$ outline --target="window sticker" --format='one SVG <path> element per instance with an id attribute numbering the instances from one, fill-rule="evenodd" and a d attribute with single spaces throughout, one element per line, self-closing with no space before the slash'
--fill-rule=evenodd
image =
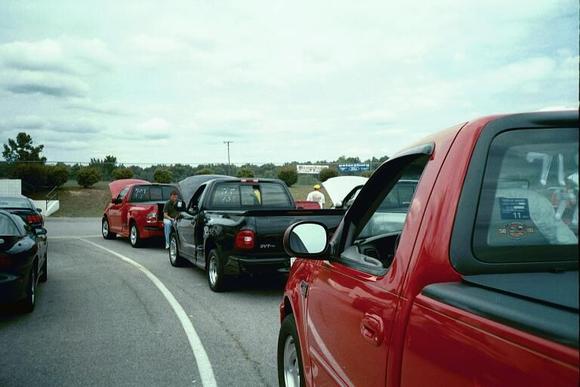
<path id="1" fill-rule="evenodd" d="M 511 239 L 520 239 L 524 238 L 530 234 L 535 233 L 535 228 L 521 223 L 513 222 L 514 223 L 507 224 L 502 227 L 498 228 L 497 231 L 499 235 L 504 235 Z"/>
<path id="2" fill-rule="evenodd" d="M 501 214 L 501 219 L 506 220 L 530 220 L 530 216 L 528 200 L 527 198 L 509 198 L 501 197 L 499 198 Z"/>

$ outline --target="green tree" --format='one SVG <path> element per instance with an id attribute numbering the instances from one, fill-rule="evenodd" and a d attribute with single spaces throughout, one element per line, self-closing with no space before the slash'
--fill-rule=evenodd
<path id="1" fill-rule="evenodd" d="M 336 161 L 337 164 L 348 164 L 361 163 L 360 158 L 358 157 L 347 157 L 343 155 L 344 156 L 340 156 Z"/>
<path id="2" fill-rule="evenodd" d="M 69 176 L 69 172 L 68 168 L 64 165 L 56 165 L 52 166 L 46 166 L 47 176 L 47 184 L 51 187 L 55 186 L 59 187 L 65 184 L 68 180 Z"/>
<path id="3" fill-rule="evenodd" d="M 154 178 L 155 182 L 162 183 L 170 183 L 172 180 L 172 175 L 170 171 L 166 168 L 159 168 L 155 170 L 154 174 Z"/>
<path id="4" fill-rule="evenodd" d="M 241 167 L 237 172 L 236 176 L 240 178 L 252 178 L 254 177 L 254 173 L 251 168 L 245 167 Z"/>
<path id="5" fill-rule="evenodd" d="M 47 158 L 40 156 L 44 148 L 44 145 L 35 146 L 34 147 L 32 137 L 24 132 L 20 132 L 15 139 L 8 139 L 8 144 L 4 144 L 4 149 L 2 154 L 6 161 L 11 162 L 37 162 L 44 163 Z"/>
<path id="6" fill-rule="evenodd" d="M 297 182 L 298 176 L 296 169 L 292 166 L 286 166 L 282 168 L 281 169 L 278 174 L 278 178 L 286 183 L 287 186 L 290 187 Z"/>
<path id="7" fill-rule="evenodd" d="M 70 167 L 69 174 L 69 178 L 76 180 L 77 174 L 82 167 L 82 165 L 77 163 Z"/>
<path id="8" fill-rule="evenodd" d="M 208 168 L 204 168 L 197 170 L 195 173 L 195 175 L 209 175 L 214 174 L 214 171 L 212 169 Z"/>
<path id="9" fill-rule="evenodd" d="M 339 174 L 337 170 L 333 168 L 325 168 L 321 170 L 319 174 L 319 178 L 321 182 L 324 182 L 330 178 L 335 177 L 337 177 Z"/>
<path id="10" fill-rule="evenodd" d="M 124 167 L 120 167 L 112 170 L 111 175 L 111 177 L 115 180 L 125 179 L 129 179 L 133 177 L 133 172 L 131 169 Z"/>
<path id="11" fill-rule="evenodd" d="M 83 187 L 87 188 L 92 186 L 102 179 L 102 175 L 99 169 L 90 165 L 89 167 L 81 167 L 77 173 L 76 179 L 78 184 Z"/>
<path id="12" fill-rule="evenodd" d="M 112 172 L 117 166 L 117 158 L 111 155 L 107 155 L 104 159 L 91 158 L 89 166 L 99 169 L 104 179 L 109 180 L 112 176 Z"/>
<path id="13" fill-rule="evenodd" d="M 28 194 L 40 191 L 41 189 L 45 188 L 47 181 L 47 170 L 45 165 L 41 163 L 17 163 L 12 170 L 12 178 L 16 178 L 22 180 L 22 189 L 25 194 Z"/>

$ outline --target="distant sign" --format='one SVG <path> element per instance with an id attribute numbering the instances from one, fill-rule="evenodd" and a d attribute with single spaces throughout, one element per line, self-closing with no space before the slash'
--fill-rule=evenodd
<path id="1" fill-rule="evenodd" d="M 300 174 L 319 174 L 322 169 L 328 168 L 328 165 L 297 165 L 297 173 Z"/>
<path id="2" fill-rule="evenodd" d="M 339 170 L 342 172 L 357 172 L 368 171 L 370 168 L 369 164 L 365 163 L 355 163 L 353 164 L 339 164 Z"/>

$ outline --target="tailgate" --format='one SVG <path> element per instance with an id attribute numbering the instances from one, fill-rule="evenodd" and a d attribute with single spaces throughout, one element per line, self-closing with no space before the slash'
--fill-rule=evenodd
<path id="1" fill-rule="evenodd" d="M 274 257 L 286 255 L 283 248 L 283 236 L 287 228 L 294 223 L 301 221 L 316 221 L 324 224 L 332 231 L 337 227 L 343 216 L 344 210 L 301 210 L 297 211 L 293 210 L 291 211 L 248 211 L 245 215 L 247 216 L 248 224 L 253 224 L 256 235 L 256 240 L 255 247 L 252 253 L 261 255 Z"/>

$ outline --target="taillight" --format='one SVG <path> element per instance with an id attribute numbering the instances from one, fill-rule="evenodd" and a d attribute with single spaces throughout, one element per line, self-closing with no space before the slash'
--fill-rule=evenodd
<path id="1" fill-rule="evenodd" d="M 253 249 L 255 244 L 255 235 L 254 231 L 250 230 L 241 230 L 236 234 L 234 246 L 237 249 L 242 250 L 246 250 Z"/>
<path id="2" fill-rule="evenodd" d="M 35 214 L 37 215 L 27 215 L 26 218 L 26 222 L 30 224 L 36 224 L 40 223 L 41 224 L 43 223 L 43 219 L 41 215 Z"/>
<path id="3" fill-rule="evenodd" d="M 157 222 L 157 213 L 155 212 L 151 212 L 146 215 L 146 222 L 150 223 Z"/>

